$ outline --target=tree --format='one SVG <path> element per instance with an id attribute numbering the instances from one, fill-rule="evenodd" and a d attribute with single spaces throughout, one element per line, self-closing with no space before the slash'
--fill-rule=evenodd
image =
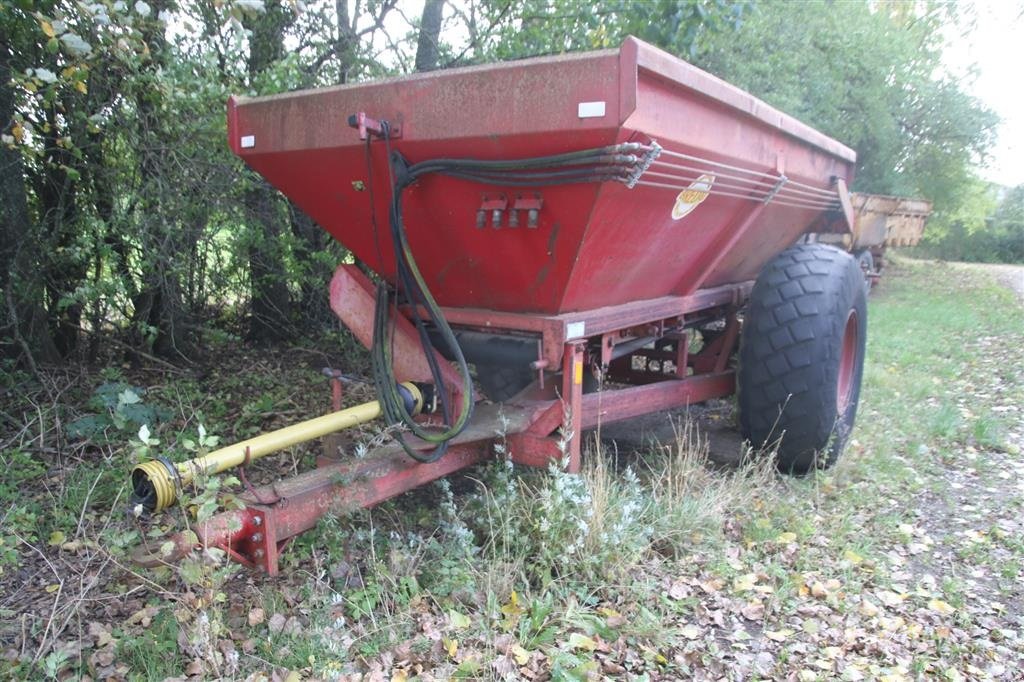
<path id="1" fill-rule="evenodd" d="M 471 31 L 478 60 L 508 59 L 618 46 L 627 35 L 633 35 L 680 55 L 692 55 L 707 36 L 734 29 L 753 4 L 752 0 L 607 0 L 595 3 L 582 0 L 526 0 L 519 2 L 504 0 L 489 0 L 481 4 L 482 24 L 487 28 Z"/>
<path id="2" fill-rule="evenodd" d="M 18 149 L 26 134 L 24 119 L 17 111 L 17 95 L 13 76 L 25 66 L 27 53 L 36 47 L 32 38 L 34 29 L 24 13 L 7 1 L 0 5 L 0 131 L 4 132 L 0 145 L 0 289 L 3 295 L 3 307 L 0 311 L 4 332 L 17 342 L 17 347 L 8 349 L 8 354 L 20 355 L 32 363 L 33 355 L 43 361 L 54 362 L 61 357 L 49 331 L 47 314 L 43 306 L 43 284 L 41 274 L 34 266 L 39 256 L 39 241 L 33 238 L 33 220 L 29 210 L 24 163 L 22 155 Z"/>
<path id="3" fill-rule="evenodd" d="M 250 339 L 257 342 L 266 343 L 284 340 L 292 330 L 290 294 L 287 287 L 281 229 L 286 220 L 279 193 L 254 173 L 248 172 L 248 186 L 244 199 L 248 218 L 256 229 L 251 229 L 248 251 L 251 296 Z M 296 15 L 281 2 L 275 0 L 266 4 L 264 11 L 247 15 L 245 25 L 249 31 L 247 73 L 250 87 L 256 86 L 263 74 L 273 68 L 285 56 L 284 37 Z"/>
<path id="4" fill-rule="evenodd" d="M 439 48 L 439 41 L 442 23 L 445 0 L 425 0 L 418 33 L 417 48 L 415 63 L 415 71 L 433 71 L 438 66 Z"/>
<path id="5" fill-rule="evenodd" d="M 958 211 L 974 170 L 992 143 L 997 118 L 966 90 L 966 84 L 944 75 L 941 59 L 945 30 L 959 19 L 954 5 L 938 3 L 861 3 L 816 1 L 758 5 L 735 32 L 711 35 L 697 51 L 694 62 L 854 148 L 859 155 L 855 188 L 868 192 L 927 197 L 935 203 L 935 221 L 942 221 Z"/>

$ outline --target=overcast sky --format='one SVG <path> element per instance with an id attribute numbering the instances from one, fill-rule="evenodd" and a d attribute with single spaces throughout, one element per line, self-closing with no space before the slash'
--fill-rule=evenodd
<path id="1" fill-rule="evenodd" d="M 978 77 L 971 91 L 997 113 L 1003 120 L 990 164 L 981 173 L 986 179 L 1010 186 L 1024 184 L 1024 17 L 1024 0 L 975 0 L 976 29 L 970 37 L 953 37 L 949 48 L 945 53 L 945 59 L 952 71 L 961 72 L 972 64 L 978 67 Z"/>

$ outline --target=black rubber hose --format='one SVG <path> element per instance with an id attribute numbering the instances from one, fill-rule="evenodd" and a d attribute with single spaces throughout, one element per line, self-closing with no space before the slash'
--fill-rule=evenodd
<path id="1" fill-rule="evenodd" d="M 456 338 L 420 272 L 407 240 L 402 213 L 402 191 L 421 176 L 433 173 L 489 184 L 512 186 L 540 186 L 626 180 L 635 163 L 622 152 L 640 151 L 643 146 L 632 143 L 549 156 L 515 160 L 434 159 L 411 165 L 399 154 L 392 154 L 386 123 L 383 137 L 387 146 L 392 188 L 392 198 L 389 214 L 389 227 L 396 260 L 396 288 L 411 306 L 413 323 L 417 330 L 441 406 L 444 425 L 440 430 L 427 428 L 415 421 L 396 388 L 391 352 L 390 324 L 391 304 L 386 286 L 381 283 L 377 293 L 372 354 L 374 379 L 384 414 L 389 423 L 405 425 L 413 435 L 436 446 L 429 454 L 412 449 L 401 433 L 396 438 L 408 455 L 421 462 L 437 461 L 447 450 L 448 443 L 465 428 L 473 412 L 473 385 L 466 360 Z M 453 406 L 449 404 L 446 385 L 430 336 L 431 330 L 440 338 L 443 354 L 452 358 L 458 368 L 463 385 L 459 417 L 453 421 Z M 419 313 L 426 310 L 426 321 Z"/>

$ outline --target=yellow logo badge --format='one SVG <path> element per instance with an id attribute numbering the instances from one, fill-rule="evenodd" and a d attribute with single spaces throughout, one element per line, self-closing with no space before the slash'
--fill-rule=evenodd
<path id="1" fill-rule="evenodd" d="M 705 174 L 699 177 L 684 190 L 677 195 L 671 214 L 674 220 L 678 220 L 684 217 L 694 210 L 698 205 L 706 199 L 709 195 L 715 179 L 715 175 Z"/>

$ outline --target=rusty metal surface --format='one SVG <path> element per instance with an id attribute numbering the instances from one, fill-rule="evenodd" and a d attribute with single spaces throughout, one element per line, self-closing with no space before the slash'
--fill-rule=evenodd
<path id="1" fill-rule="evenodd" d="M 381 447 L 370 457 L 332 463 L 288 479 L 239 495 L 246 508 L 224 512 L 195 526 L 195 536 L 186 531 L 170 537 L 172 551 L 166 554 L 152 548 L 136 550 L 134 559 L 150 567 L 179 559 L 197 546 L 222 548 L 232 560 L 275 576 L 279 568 L 279 553 L 293 537 L 313 527 L 325 515 L 346 513 L 375 504 L 494 456 L 497 443 L 506 448 L 516 462 L 543 467 L 553 458 L 568 457 L 568 470 L 579 471 L 583 429 L 727 395 L 734 391 L 735 379 L 732 371 L 714 373 L 583 395 L 582 390 L 584 344 L 569 342 L 565 351 L 560 399 L 514 401 L 496 405 L 479 405 L 473 423 L 454 440 L 447 455 L 434 463 L 416 463 L 395 445 Z"/>
<path id="2" fill-rule="evenodd" d="M 590 148 L 620 142 L 657 140 L 667 150 L 762 173 L 785 174 L 792 182 L 833 192 L 832 177 L 853 180 L 853 152 L 738 89 L 644 43 L 629 38 L 620 49 L 436 72 L 377 82 L 259 98 L 236 98 L 228 106 L 231 148 L 374 270 L 392 279 L 394 259 L 386 232 L 390 194 L 386 144 L 378 138 L 363 142 L 345 120 L 353 113 L 402 121 L 402 136 L 391 145 L 413 162 L 437 157 L 520 158 Z M 436 299 L 445 307 L 556 314 L 692 292 L 700 288 L 753 279 L 768 260 L 798 238 L 822 210 L 769 202 L 750 229 L 731 235 L 750 210 L 750 201 L 713 193 L 681 219 L 672 218 L 680 191 L 656 186 L 626 187 L 618 182 L 544 187 L 541 207 L 511 228 L 508 218 L 497 231 L 485 213 L 483 229 L 477 227 L 481 206 L 497 193 L 513 204 L 528 190 L 480 185 L 455 178 L 426 176 L 404 193 L 409 241 Z M 580 105 L 602 102 L 604 115 L 581 115 Z"/>
<path id="3" fill-rule="evenodd" d="M 912 246 L 918 244 L 923 234 L 926 222 L 932 210 L 932 204 L 926 200 L 860 193 L 852 193 L 851 198 L 855 215 L 855 220 L 851 248 L 856 249 L 887 246 Z"/>
<path id="4" fill-rule="evenodd" d="M 355 265 L 343 264 L 337 268 L 330 284 L 329 300 L 332 310 L 360 342 L 368 349 L 372 346 L 374 312 L 376 303 L 374 285 Z M 398 382 L 412 381 L 431 382 L 433 377 L 423 353 L 418 334 L 410 321 L 400 314 L 394 314 L 395 325 L 391 349 L 395 377 Z M 457 371 L 438 354 L 439 366 L 449 387 L 460 387 L 463 381 Z"/>
<path id="5" fill-rule="evenodd" d="M 566 341 L 582 337 L 591 337 L 643 324 L 655 323 L 722 306 L 739 304 L 747 300 L 754 281 L 743 282 L 703 289 L 684 296 L 669 296 L 555 315 L 524 314 L 471 308 L 443 308 L 446 319 L 451 325 L 496 332 L 523 332 L 537 334 L 541 336 L 543 357 L 551 368 L 559 366 L 562 361 L 563 347 Z"/>

